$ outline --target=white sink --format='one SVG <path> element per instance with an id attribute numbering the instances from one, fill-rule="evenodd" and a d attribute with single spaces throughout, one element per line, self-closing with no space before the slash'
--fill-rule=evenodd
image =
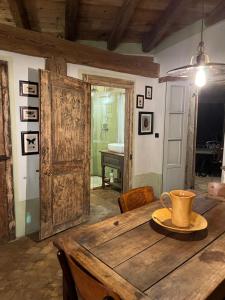
<path id="1" fill-rule="evenodd" d="M 119 153 L 124 153 L 124 144 L 120 143 L 112 143 L 108 144 L 108 150 L 111 151 Z"/>

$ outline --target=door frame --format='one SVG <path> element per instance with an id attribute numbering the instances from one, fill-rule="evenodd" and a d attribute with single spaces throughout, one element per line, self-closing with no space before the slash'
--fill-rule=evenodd
<path id="1" fill-rule="evenodd" d="M 124 138 L 125 136 L 124 143 L 124 170 L 126 170 L 123 175 L 123 192 L 125 192 L 132 188 L 132 184 L 133 152 L 133 113 L 134 91 L 134 82 L 132 81 L 121 79 L 110 77 L 101 76 L 95 75 L 83 74 L 83 80 L 91 84 L 91 85 L 111 87 L 117 88 L 121 88 L 125 89 L 125 131 Z M 91 135 L 90 138 L 91 140 Z"/>
<path id="2" fill-rule="evenodd" d="M 185 186 L 188 188 L 194 189 L 195 187 L 195 174 L 196 152 L 196 145 L 197 131 L 198 109 L 199 93 L 199 89 L 196 88 L 195 91 L 193 91 L 189 108 L 189 112 L 188 133 L 188 146 L 187 150 L 186 171 L 186 176 Z M 225 85 L 225 80 L 224 78 L 208 82 L 208 85 L 218 86 L 223 85 Z M 222 170 L 221 180 L 223 177 L 223 173 L 224 171 Z"/>
<path id="3" fill-rule="evenodd" d="M 5 212 L 6 212 L 7 228 L 7 234 L 6 241 L 15 240 L 15 221 L 14 200 L 13 177 L 13 167 L 12 152 L 11 129 L 10 106 L 9 87 L 8 66 L 8 62 L 0 60 L 1 71 L 0 72 L 1 80 L 0 84 L 1 88 L 2 110 L 3 108 L 2 114 L 3 118 L 0 121 L 0 125 L 2 121 L 3 133 L 4 153 L 2 153 L 2 157 L 1 162 L 5 163 L 5 175 L 3 179 L 4 184 L 3 191 L 3 199 L 5 191 L 5 201 L 4 206 L 6 207 Z"/>

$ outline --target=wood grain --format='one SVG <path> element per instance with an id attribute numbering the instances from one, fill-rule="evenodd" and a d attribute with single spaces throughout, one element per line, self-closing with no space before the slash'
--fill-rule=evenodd
<path id="1" fill-rule="evenodd" d="M 79 2 L 81 1 L 77 0 L 66 0 L 65 15 L 65 37 L 67 40 L 74 41 L 77 39 L 77 34 L 78 30 L 77 25 L 78 27 L 78 20 Z"/>
<path id="2" fill-rule="evenodd" d="M 151 219 L 152 213 L 157 209 L 162 207 L 158 200 L 150 204 L 118 216 L 113 217 L 93 225 L 83 226 L 71 233 L 71 237 L 75 239 L 78 243 L 82 244 L 85 248 L 90 249 L 102 244 L 139 226 L 147 222 Z M 218 204 L 216 201 L 210 199 L 198 197 L 195 201 L 193 206 L 193 210 L 199 213 L 205 212 Z"/>
<path id="3" fill-rule="evenodd" d="M 85 267 L 85 269 L 91 273 L 95 278 L 100 280 L 105 286 L 107 286 L 114 292 L 120 296 L 122 300 L 145 300 L 150 299 L 137 289 L 131 285 L 125 280 L 117 274 L 95 257 L 91 255 L 88 251 L 78 244 L 70 239 L 60 238 L 55 242 L 55 246 L 59 249 L 63 249 L 67 255 L 74 257 L 78 261 L 80 265 Z"/>
<path id="4" fill-rule="evenodd" d="M 223 0 L 221 0 L 218 4 L 205 19 L 205 24 L 206 26 L 210 26 L 222 20 L 224 20 L 225 16 L 225 1 Z"/>
<path id="5" fill-rule="evenodd" d="M 90 201 L 90 184 L 89 180 L 90 148 L 89 142 L 90 128 L 90 85 L 79 80 L 46 71 L 41 71 L 41 160 L 40 164 L 41 204 L 41 224 L 40 237 L 41 239 L 46 237 L 84 221 L 89 213 Z"/>
<path id="6" fill-rule="evenodd" d="M 103 50 L 74 42 L 66 41 L 59 38 L 56 38 L 48 34 L 29 31 L 21 28 L 15 28 L 2 24 L 0 26 L 0 37 L 1 49 L 18 53 L 41 57 L 63 57 L 66 61 L 70 63 L 90 66 L 102 69 L 112 70 L 119 72 L 144 76 L 152 78 L 157 78 L 159 75 L 159 64 L 152 62 L 151 58 L 143 56 L 125 55 Z"/>
<path id="7" fill-rule="evenodd" d="M 67 64 L 64 58 L 60 57 L 50 57 L 52 58 L 47 58 L 45 64 L 45 69 L 52 72 L 63 75 L 67 76 Z"/>
<path id="8" fill-rule="evenodd" d="M 15 239 L 15 225 L 14 202 L 13 180 L 12 161 L 12 154 L 11 133 L 10 110 L 9 88 L 8 85 L 8 67 L 7 62 L 0 61 L 0 129 L 0 155 L 5 156 L 6 160 L 1 162 L 0 179 L 1 183 L 0 194 L 0 208 L 1 212 L 0 225 L 0 240 L 3 239 L 11 240 Z"/>
<path id="9" fill-rule="evenodd" d="M 224 251 L 225 247 L 225 234 L 224 234 L 216 240 L 213 244 L 199 252 L 198 254 L 185 263 L 177 270 L 168 275 L 167 277 L 160 281 L 147 291 L 146 292 L 150 297 L 152 299 L 172 299 L 176 300 L 189 299 L 197 299 L 201 300 L 205 299 L 216 300 L 214 299 L 220 300 L 224 299 L 225 291 L 224 279 L 225 277 L 225 255 Z"/>
<path id="10" fill-rule="evenodd" d="M 115 269 L 117 273 L 144 292 L 145 291 L 168 274 L 181 265 L 190 258 L 213 241 L 220 235 L 225 232 L 225 224 L 223 221 L 225 217 L 224 205 L 217 205 L 217 206 L 204 214 L 204 215 L 208 222 L 208 236 L 201 240 L 195 240 L 195 235 L 191 236 L 190 240 L 184 241 L 175 239 L 176 234 L 171 234 L 167 237 L 154 245 L 148 248 L 137 255 L 116 267 Z M 176 255 L 176 259 L 174 259 L 174 255 Z M 141 274 L 145 274 L 144 278 Z"/>
<path id="11" fill-rule="evenodd" d="M 31 29 L 31 27 L 29 19 L 27 10 L 25 5 L 24 0 L 7 0 L 8 2 L 11 13 L 15 21 L 16 25 L 16 26 L 27 29 Z"/>
<path id="12" fill-rule="evenodd" d="M 117 47 L 121 40 L 126 30 L 131 19 L 134 14 L 138 4 L 139 4 L 140 0 L 124 0 L 122 6 L 119 10 L 116 18 L 109 38 L 107 44 L 107 46 L 109 50 L 113 50 Z"/>
<path id="13" fill-rule="evenodd" d="M 187 1 L 183 0 L 170 0 L 170 2 L 167 8 L 162 14 L 160 18 L 153 28 L 147 33 L 145 33 L 142 43 L 142 48 L 144 52 L 147 52 L 153 49 L 159 42 L 165 34 L 169 28 L 170 26 L 174 21 L 176 17 L 182 13 L 182 11 L 187 3 Z"/>

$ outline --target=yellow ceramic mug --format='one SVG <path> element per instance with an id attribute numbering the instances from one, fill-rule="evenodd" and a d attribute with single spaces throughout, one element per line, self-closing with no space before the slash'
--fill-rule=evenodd
<path id="1" fill-rule="evenodd" d="M 161 195 L 160 200 L 163 206 L 168 209 L 171 213 L 172 224 L 173 224 L 178 227 L 188 227 L 190 226 L 190 222 L 192 209 L 192 205 L 193 201 L 196 196 L 196 194 L 192 192 L 183 190 L 173 190 L 168 193 L 166 192 Z M 165 203 L 164 202 L 164 198 L 168 196 L 172 203 L 172 209 L 167 207 Z"/>

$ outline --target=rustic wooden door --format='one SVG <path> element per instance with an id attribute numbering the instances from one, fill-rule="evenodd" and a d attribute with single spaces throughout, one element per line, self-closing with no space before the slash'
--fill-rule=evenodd
<path id="1" fill-rule="evenodd" d="M 41 215 L 40 238 L 45 238 L 80 223 L 86 219 L 90 209 L 90 170 L 90 98 L 90 84 L 79 80 L 47 71 L 40 71 L 41 92 L 40 125 L 40 189 Z"/>
<path id="2" fill-rule="evenodd" d="M 12 154 L 10 117 L 10 105 L 9 101 L 8 78 L 8 69 L 7 62 L 0 61 L 0 242 L 5 241 L 11 240 L 15 238 L 15 227 L 14 204 L 13 190 L 12 159 Z"/>
<path id="3" fill-rule="evenodd" d="M 186 153 L 188 120 L 188 106 L 190 99 L 189 94 L 190 96 L 188 83 L 179 81 L 177 82 L 167 82 L 166 97 L 165 122 L 164 145 L 163 170 L 163 191 L 168 191 L 172 189 L 184 189 L 185 177 Z"/>

